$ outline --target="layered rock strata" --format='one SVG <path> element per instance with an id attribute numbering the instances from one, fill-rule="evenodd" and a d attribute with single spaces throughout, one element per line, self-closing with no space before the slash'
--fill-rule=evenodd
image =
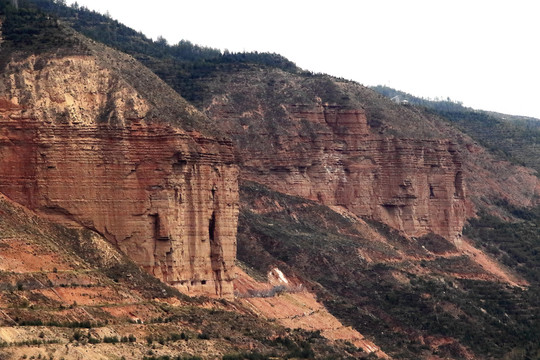
<path id="1" fill-rule="evenodd" d="M 286 130 L 272 135 L 259 125 L 266 114 L 247 113 L 240 117 L 226 101 L 214 101 L 208 112 L 215 119 L 220 118 L 229 123 L 239 122 L 248 123 L 235 135 L 240 147 L 250 148 L 243 152 L 243 177 L 260 182 L 280 191 L 318 201 L 323 204 L 343 206 L 357 215 L 367 216 L 387 224 L 413 237 L 432 232 L 458 242 L 465 219 L 465 188 L 461 160 L 455 144 L 447 140 L 426 140 L 385 137 L 371 133 L 364 110 L 324 104 L 298 105 L 287 105 L 282 107 L 283 116 Z M 244 134 L 254 130 L 262 138 L 266 138 L 264 145 L 256 144 L 243 145 Z"/>
<path id="2" fill-rule="evenodd" d="M 164 281 L 192 294 L 232 296 L 233 267 L 236 254 L 236 229 L 238 208 L 237 169 L 231 143 L 194 132 L 189 132 L 148 117 L 153 103 L 138 92 L 117 73 L 100 65 L 90 56 L 56 58 L 34 57 L 9 65 L 0 85 L 0 191 L 20 203 L 63 223 L 76 223 L 97 231 L 149 272 Z"/>

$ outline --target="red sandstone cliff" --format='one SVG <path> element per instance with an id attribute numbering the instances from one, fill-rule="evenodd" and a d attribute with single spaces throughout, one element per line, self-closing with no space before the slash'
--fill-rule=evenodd
<path id="1" fill-rule="evenodd" d="M 465 219 L 465 189 L 461 159 L 455 144 L 450 141 L 430 139 L 426 140 L 380 136 L 371 133 L 364 109 L 350 109 L 318 103 L 305 105 L 289 104 L 281 107 L 282 115 L 288 123 L 287 132 L 274 134 L 258 132 L 261 137 L 266 137 L 266 144 L 243 152 L 243 177 L 266 184 L 278 190 L 318 201 L 323 204 L 343 206 L 357 215 L 368 216 L 391 226 L 410 236 L 420 236 L 432 232 L 454 240 L 459 240 Z M 227 103 L 214 102 L 208 111 L 213 118 L 234 122 L 238 117 Z M 244 131 L 249 132 L 255 125 L 252 118 Z"/>
<path id="2" fill-rule="evenodd" d="M 166 282 L 192 294 L 200 293 L 231 297 L 234 260 L 236 253 L 236 229 L 238 206 L 237 169 L 231 143 L 194 131 L 186 131 L 169 123 L 192 123 L 205 118 L 152 74 L 129 57 L 107 50 L 102 56 L 108 58 L 108 63 L 93 56 L 31 56 L 8 64 L 0 80 L 0 192 L 22 204 L 63 223 L 79 224 L 99 232 L 149 272 Z M 122 67 L 131 68 L 131 72 L 123 73 Z M 169 105 L 160 107 L 160 101 Z M 131 80 L 137 77 L 140 83 Z"/>
<path id="3" fill-rule="evenodd" d="M 367 216 L 401 230 L 403 234 L 415 237 L 431 232 L 459 242 L 462 227 L 468 217 L 475 216 L 475 206 L 489 207 L 492 200 L 503 198 L 519 206 L 532 205 L 540 192 L 540 183 L 531 170 L 498 160 L 469 137 L 444 121 L 417 108 L 397 105 L 359 84 L 337 80 L 327 76 L 306 76 L 256 66 L 236 69 L 227 73 L 227 77 L 207 78 L 199 81 L 208 91 L 199 106 L 232 137 L 241 154 L 241 176 L 267 185 L 278 191 L 319 201 L 321 204 L 342 206 L 357 215 Z"/>

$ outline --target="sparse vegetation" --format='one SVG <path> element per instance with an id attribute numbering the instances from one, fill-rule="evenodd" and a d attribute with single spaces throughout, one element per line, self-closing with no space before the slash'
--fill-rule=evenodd
<path id="1" fill-rule="evenodd" d="M 73 51 L 69 49 L 78 48 L 78 42 L 62 29 L 55 18 L 52 18 L 41 11 L 23 2 L 18 10 L 12 7 L 9 0 L 0 0 L 0 16 L 3 15 L 2 30 L 3 43 L 2 44 L 2 56 L 0 56 L 0 68 L 4 67 L 12 51 L 19 52 L 25 50 L 30 50 L 35 53 L 50 52 L 55 52 L 61 49 L 65 54 Z"/>
<path id="2" fill-rule="evenodd" d="M 464 232 L 465 234 L 475 240 L 478 246 L 484 249 L 506 265 L 517 270 L 531 282 L 536 285 L 540 285 L 540 243 L 540 207 L 529 209 L 515 207 L 504 201 L 499 201 L 498 205 L 506 209 L 508 213 L 517 218 L 517 220 L 508 222 L 487 213 L 482 213 L 480 217 L 469 220 L 469 225 L 465 227 Z M 531 287 L 531 291 L 534 291 L 534 287 Z"/>
<path id="3" fill-rule="evenodd" d="M 496 205 L 506 210 L 513 222 L 505 222 L 486 213 L 470 221 L 464 233 L 492 255 L 527 278 L 532 286 L 524 289 L 474 278 L 487 273 L 467 257 L 455 255 L 456 246 L 433 233 L 411 241 L 386 225 L 364 219 L 387 243 L 376 242 L 363 233 L 358 223 L 314 202 L 277 193 L 255 183 L 245 183 L 242 187 L 238 242 L 240 259 L 262 275 L 274 265 L 301 279 L 344 324 L 353 326 L 396 358 L 421 358 L 435 355 L 439 358 L 464 358 L 469 350 L 477 357 L 534 359 L 540 353 L 539 294 L 540 209 L 517 209 L 504 202 Z M 191 343 L 216 345 L 226 359 L 311 358 L 368 358 L 366 353 L 350 344 L 329 343 L 317 333 L 288 330 L 250 315 L 229 311 L 235 307 L 225 301 L 216 302 L 211 310 L 196 306 L 202 303 L 211 308 L 211 299 L 190 299 L 152 277 L 118 252 L 113 263 L 105 261 L 101 249 L 92 243 L 93 232 L 55 225 L 15 209 L 5 202 L 0 210 L 0 234 L 7 239 L 22 239 L 37 249 L 48 246 L 66 262 L 91 271 L 95 281 L 91 285 L 76 281 L 78 269 L 73 271 L 74 280 L 50 280 L 48 270 L 15 274 L 1 272 L 0 290 L 3 302 L 8 303 L 3 320 L 13 326 L 50 327 L 48 331 L 61 333 L 75 346 L 124 343 L 114 348 L 121 348 L 137 342 L 136 336 L 118 329 L 133 325 L 145 341 L 138 341 L 147 360 L 200 359 L 189 355 L 160 355 L 163 348 L 171 349 Z M 320 128 L 304 118 L 297 124 L 289 123 L 284 101 L 313 104 L 314 98 L 323 103 L 357 106 L 366 110 L 369 125 L 382 134 L 392 134 L 398 130 L 385 128 L 385 121 L 407 118 L 413 123 L 427 113 L 416 114 L 409 108 L 406 114 L 394 114 L 383 100 L 375 101 L 360 87 L 343 90 L 344 81 L 300 71 L 293 63 L 276 54 L 246 53 L 232 54 L 182 41 L 171 47 L 163 38 L 153 41 L 105 16 L 75 5 L 68 7 L 61 1 L 37 0 L 22 2 L 18 11 L 5 0 L 1 0 L 3 40 L 0 63 L 25 52 L 58 54 L 73 51 L 85 53 L 76 37 L 53 16 L 46 15 L 38 9 L 43 9 L 65 20 L 90 37 L 134 55 L 184 96 L 201 107 L 217 93 L 225 94 L 239 113 L 255 112 L 264 107 L 262 133 L 247 133 L 237 141 L 270 152 L 276 144 L 260 141 L 263 137 L 280 138 L 299 126 L 298 133 L 315 142 Z M 447 99 L 420 103 L 464 130 L 502 158 L 539 168 L 536 145 L 540 140 L 537 123 L 531 119 L 504 120 L 495 115 L 472 111 Z M 127 303 L 103 301 L 90 306 L 72 299 L 66 304 L 45 295 L 49 291 L 91 288 L 95 284 L 112 289 L 115 294 L 136 293 L 138 298 Z M 38 329 L 19 329 L 37 334 L 40 339 L 27 339 L 12 343 L 0 342 L 0 347 L 31 346 L 60 343 Z M 271 297 L 293 289 L 281 285 L 265 290 L 248 292 L 248 296 Z M 182 305 L 170 306 L 152 299 L 180 298 Z M 51 269 L 57 278 L 67 274 L 65 267 L 58 264 Z M 98 336 L 103 329 L 83 330 L 106 326 L 119 335 Z M 144 320 L 132 320 L 131 309 L 144 315 Z M 242 118 L 238 125 L 250 129 L 249 119 Z M 288 172 L 288 167 L 279 165 L 272 170 Z M 11 243 L 0 243 L 2 251 L 10 249 Z M 450 339 L 445 345 L 437 345 L 438 339 Z M 247 80 L 257 84 L 252 88 L 245 87 Z M 255 211 L 262 205 L 265 211 Z"/>
<path id="4" fill-rule="evenodd" d="M 170 45 L 161 37 L 154 41 L 105 15 L 100 14 L 83 6 L 74 5 L 70 7 L 61 2 L 50 0 L 28 0 L 25 9 L 31 9 L 35 7 L 68 23 L 76 30 L 95 40 L 132 55 L 155 72 L 159 76 L 190 101 L 199 102 L 206 89 L 203 85 L 192 80 L 210 76 L 215 73 L 225 71 L 250 64 L 256 64 L 263 66 L 277 67 L 286 71 L 295 72 L 299 71 L 295 64 L 280 55 L 273 53 L 243 52 L 239 53 L 223 52 L 217 49 L 196 45 L 187 40 L 181 40 L 178 44 Z"/>
<path id="5" fill-rule="evenodd" d="M 120 342 L 118 336 L 106 336 L 103 338 L 103 342 L 106 343 L 110 343 L 115 344 Z"/>
<path id="6" fill-rule="evenodd" d="M 185 356 L 179 355 L 175 356 L 165 355 L 161 355 L 163 356 L 159 356 L 143 357 L 143 360 L 202 360 L 202 358 L 198 356 Z"/>
<path id="7" fill-rule="evenodd" d="M 363 238 L 347 219 L 337 219 L 340 215 L 321 209 L 320 205 L 271 191 L 257 184 L 246 183 L 241 187 L 242 203 L 239 228 L 239 259 L 263 273 L 276 264 L 285 272 L 302 277 L 306 283 L 311 284 L 329 310 L 346 324 L 351 325 L 374 340 L 393 356 L 408 358 L 422 357 L 431 352 L 431 348 L 416 339 L 423 334 L 454 338 L 477 354 L 499 358 L 517 349 L 525 349 L 526 354 L 535 354 L 538 349 L 533 339 L 538 339 L 538 317 L 538 305 L 534 300 L 537 287 L 524 290 L 488 281 L 456 279 L 447 275 L 454 273 L 470 276 L 484 271 L 466 257 L 460 256 L 413 262 L 408 261 L 384 264 L 369 264 L 359 258 L 355 249 L 361 247 L 365 250 L 377 245 Z M 435 253 L 456 250 L 453 245 L 433 235 L 411 242 L 386 226 L 369 221 L 389 240 L 394 249 L 374 248 L 370 250 L 393 256 L 395 249 L 422 254 L 422 246 Z M 535 226 L 511 236 L 501 235 L 501 242 L 510 252 L 510 244 L 514 244 L 513 259 L 520 258 L 522 263 L 534 260 L 535 246 L 528 247 L 530 256 L 526 256 L 519 241 L 529 231 L 538 236 Z M 453 346 L 437 348 L 440 357 L 459 358 L 465 355 L 459 345 L 455 342 Z M 472 229 L 466 231 L 471 236 L 476 231 L 492 240 L 494 227 L 491 222 L 488 232 L 471 219 Z M 526 226 L 524 222 L 513 225 L 499 221 L 495 229 L 509 228 L 503 233 Z M 426 275 L 416 275 L 415 266 L 422 266 L 429 271 Z M 394 275 L 401 273 L 407 282 L 397 282 Z M 532 215 L 524 210 L 514 211 L 529 219 Z M 250 211 L 258 206 L 266 206 L 264 212 Z M 521 269 L 535 268 L 532 262 Z"/>
<path id="8" fill-rule="evenodd" d="M 43 326 L 54 327 L 77 328 L 85 328 L 89 329 L 95 327 L 101 327 L 106 324 L 103 322 L 93 322 L 85 320 L 86 321 L 78 321 L 64 322 L 52 321 L 44 322 L 40 319 L 33 320 L 23 320 L 19 321 L 18 326 Z"/>
<path id="9" fill-rule="evenodd" d="M 60 343 L 60 340 L 56 339 L 45 340 L 39 339 L 32 339 L 28 340 L 23 340 L 19 341 L 11 342 L 0 341 L 0 348 L 11 347 L 30 346 L 34 346 L 52 344 L 56 344 Z"/>
<path id="10" fill-rule="evenodd" d="M 374 90 L 389 98 L 397 96 L 401 99 L 406 100 L 411 104 L 426 108 L 432 113 L 443 117 L 476 140 L 493 153 L 506 160 L 535 169 L 540 175 L 540 151 L 537 145 L 540 141 L 540 120 L 538 119 L 493 113 L 492 112 L 476 110 L 465 107 L 459 102 L 448 99 L 423 99 L 397 90 L 382 86 L 375 86 Z"/>
<path id="11" fill-rule="evenodd" d="M 256 352 L 252 352 L 250 353 L 245 353 L 227 354 L 222 357 L 222 360 L 266 360 L 271 358 L 272 357 Z"/>

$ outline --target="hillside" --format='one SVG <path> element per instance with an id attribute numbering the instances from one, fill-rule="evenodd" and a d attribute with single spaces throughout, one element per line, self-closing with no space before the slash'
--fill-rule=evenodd
<path id="1" fill-rule="evenodd" d="M 454 214 L 461 211 L 468 217 L 474 216 L 476 209 L 488 208 L 495 213 L 504 214 L 506 210 L 496 205 L 501 198 L 516 206 L 533 206 L 538 203 L 539 183 L 534 170 L 514 164 L 492 152 L 466 133 L 455 127 L 444 118 L 422 108 L 400 105 L 359 84 L 334 78 L 329 76 L 292 73 L 278 69 L 252 64 L 233 67 L 215 74 L 192 80 L 208 90 L 198 103 L 199 108 L 220 125 L 240 149 L 243 177 L 262 182 L 278 190 L 312 199 L 320 198 L 324 205 L 342 205 L 359 215 L 368 215 L 399 229 L 409 226 L 389 219 L 395 215 L 385 213 L 401 212 L 400 220 L 408 216 L 417 217 L 419 223 L 423 222 L 422 210 L 439 201 L 447 201 Z M 391 209 L 392 205 L 414 206 L 413 214 L 407 215 L 407 210 Z M 427 215 L 428 226 L 433 232 L 437 216 Z M 463 194 L 463 205 L 458 205 L 458 194 Z M 461 178 L 465 185 L 462 192 L 458 189 Z M 357 184 L 365 191 L 355 191 Z M 412 225 L 416 229 L 424 225 Z"/>
<path id="2" fill-rule="evenodd" d="M 409 104 L 421 106 L 442 117 L 466 133 L 492 152 L 509 161 L 535 169 L 540 174 L 540 150 L 538 146 L 540 142 L 540 119 L 515 116 L 485 111 L 480 111 L 465 107 L 458 103 L 448 100 L 430 100 L 422 99 L 400 91 L 386 87 L 380 86 L 372 88 L 390 99 L 397 96 L 402 100 L 407 100 Z"/>
<path id="3" fill-rule="evenodd" d="M 241 209 L 239 223 L 239 259 L 262 272 L 273 266 L 279 266 L 287 276 L 296 276 L 315 292 L 328 309 L 345 323 L 359 330 L 395 358 L 418 358 L 443 359 L 504 358 L 513 354 L 519 358 L 534 358 L 538 353 L 538 316 L 540 309 L 536 300 L 538 295 L 538 274 L 535 257 L 540 245 L 536 224 L 539 220 L 537 213 L 526 212 L 527 222 L 513 225 L 492 218 L 473 221 L 465 234 L 476 241 L 465 239 L 460 247 L 432 233 L 417 239 L 408 239 L 383 224 L 360 218 L 346 212 L 337 212 L 316 203 L 278 193 L 254 183 L 242 183 Z M 491 259 L 472 246 L 476 243 L 490 247 L 488 254 L 497 254 L 507 266 L 516 267 L 531 283 L 525 283 L 515 272 Z M 506 235 L 512 229 L 519 229 L 520 237 L 528 233 L 526 242 L 518 246 L 519 238 L 511 241 Z M 503 259 L 516 259 L 515 252 L 519 252 L 519 261 L 511 263 Z"/>
<path id="4" fill-rule="evenodd" d="M 254 124 L 264 126 L 263 136 L 267 133 L 275 135 L 276 130 L 294 126 L 283 119 L 289 116 L 278 108 L 284 105 L 330 104 L 352 109 L 364 109 L 371 128 L 385 137 L 428 139 L 448 139 L 458 144 L 464 159 L 471 199 L 477 206 L 494 208 L 498 198 L 503 198 L 515 205 L 531 205 L 535 203 L 536 181 L 529 178 L 536 172 L 499 163 L 501 159 L 536 169 L 536 131 L 534 119 L 521 119 L 510 124 L 499 116 L 480 114 L 453 102 L 443 101 L 428 111 L 421 108 L 399 106 L 367 88 L 351 82 L 302 70 L 286 59 L 275 54 L 255 53 L 222 53 L 215 49 L 194 45 L 184 40 L 174 45 L 153 41 L 110 18 L 85 9 L 68 8 L 47 0 L 31 0 L 42 8 L 54 13 L 83 33 L 132 55 L 156 73 L 175 90 L 211 117 L 217 104 L 228 103 L 231 119 L 220 125 L 240 147 L 251 151 L 249 143 L 261 145 L 269 143 L 267 139 L 261 140 L 257 131 L 241 129 L 250 121 L 249 112 L 272 109 L 266 113 L 261 113 Z M 425 106 L 430 103 L 401 92 L 400 95 L 414 104 Z M 320 130 L 309 126 L 300 130 L 302 136 L 310 136 Z M 505 209 L 497 208 L 496 212 L 502 213 Z M 493 176 L 494 172 L 502 175 Z"/>
<path id="5" fill-rule="evenodd" d="M 90 38 L 122 51 L 131 55 L 150 68 L 189 101 L 194 103 L 206 90 L 190 79 L 211 74 L 218 68 L 253 63 L 280 68 L 284 70 L 296 72 L 299 70 L 294 63 L 277 54 L 263 53 L 223 53 L 217 49 L 195 45 L 184 39 L 177 44 L 169 45 L 163 38 L 159 41 L 153 41 L 141 33 L 133 30 L 115 20 L 84 7 L 73 6 L 69 7 L 59 1 L 43 0 L 26 0 L 29 4 L 56 16 L 64 21 L 76 30 Z"/>
<path id="6" fill-rule="evenodd" d="M 90 40 L 35 10 L 22 8 L 17 11 L 8 7 L 1 22 L 12 26 L 2 33 L 3 67 L 0 81 L 1 167 L 0 185 L 2 210 L 0 214 L 2 241 L 0 254 L 2 270 L 2 328 L 0 334 L 3 358 L 60 357 L 68 359 L 139 358 L 242 358 L 244 353 L 257 358 L 279 357 L 342 358 L 368 356 L 366 352 L 343 340 L 329 341 L 313 329 L 292 331 L 256 317 L 253 311 L 239 303 L 227 302 L 224 298 L 232 299 L 235 255 L 237 211 L 237 169 L 230 140 L 212 137 L 209 120 L 134 59 Z M 32 43 L 43 36 L 47 31 L 64 40 L 33 51 Z M 190 299 L 177 290 L 188 294 L 221 297 L 220 302 L 204 298 Z M 27 24 L 33 29 L 26 44 Z"/>
<path id="7" fill-rule="evenodd" d="M 3 131 L 0 139 L 2 146 L 0 191 L 10 198 L 63 224 L 78 224 L 101 234 L 149 272 L 169 284 L 193 293 L 213 294 L 217 296 L 232 295 L 232 281 L 235 251 L 237 180 L 234 154 L 230 142 L 222 137 L 213 137 L 209 119 L 189 104 L 154 74 L 131 57 L 94 42 L 61 25 L 50 27 L 48 19 L 36 10 L 21 8 L 18 12 L 5 18 L 17 24 L 4 33 L 3 54 L 6 61 L 0 79 L 0 121 Z M 15 46 L 23 41 L 29 23 L 36 32 L 49 31 L 66 38 L 69 49 L 64 51 L 64 44 L 35 52 L 28 48 Z"/>
<path id="8" fill-rule="evenodd" d="M 9 315 L 3 337 L 14 358 L 25 354 L 27 344 L 10 341 L 22 325 L 42 326 L 25 335 L 31 342 L 36 331 L 56 331 L 56 323 L 36 323 L 35 316 L 53 317 L 67 306 L 96 318 L 91 327 L 102 342 L 94 348 L 87 333 L 77 335 L 64 325 L 50 346 L 58 356 L 70 335 L 98 358 L 115 346 L 119 356 L 166 356 L 214 358 L 318 358 L 525 359 L 538 357 L 538 281 L 537 266 L 540 182 L 533 169 L 518 165 L 513 156 L 495 152 L 473 131 L 428 108 L 401 105 L 360 84 L 302 70 L 276 54 L 225 54 L 184 41 L 172 46 L 161 40 L 154 42 L 111 19 L 90 11 L 43 0 L 29 0 L 17 12 L 3 1 L 0 94 L 0 170 L 0 189 L 9 199 L 1 219 L 8 237 L 0 252 L 5 261 L 6 283 L 18 284 L 12 277 L 18 262 L 27 262 L 16 239 L 25 237 L 24 229 L 37 234 L 29 243 L 29 253 L 52 255 L 41 247 L 52 242 L 71 252 L 60 262 L 38 268 L 40 275 L 49 277 L 81 267 L 100 276 L 97 280 L 72 279 L 73 290 L 65 291 L 47 283 L 42 292 L 67 296 L 62 308 L 42 297 L 26 304 L 26 285 L 6 287 L 3 310 Z M 94 314 L 92 306 L 106 310 L 113 303 L 147 306 L 147 312 Z M 110 274 L 108 265 L 98 259 L 105 252 L 131 266 Z M 103 301 L 88 290 L 71 306 L 80 284 L 102 287 Z M 86 258 L 87 239 L 100 239 L 100 249 Z M 71 325 L 81 328 L 90 319 L 67 314 Z M 20 324 L 9 310 L 31 307 Z M 20 209 L 31 218 L 13 219 L 11 207 Z M 128 339 L 121 344 L 109 345 L 115 335 Z M 222 299 L 189 298 L 179 294 L 204 295 Z M 129 342 L 131 331 L 137 339 L 152 336 L 151 340 Z M 486 126 L 477 132 L 489 138 Z"/>
<path id="9" fill-rule="evenodd" d="M 282 106 L 327 104 L 348 109 L 363 109 L 372 132 L 387 137 L 426 139 L 447 139 L 458 144 L 467 176 L 468 196 L 477 207 L 491 207 L 493 212 L 504 213 L 504 209 L 496 206 L 497 199 L 503 198 L 515 205 L 532 205 L 536 202 L 537 180 L 531 178 L 535 173 L 530 170 L 508 165 L 500 160 L 531 166 L 540 156 L 526 156 L 529 151 L 536 152 L 534 138 L 518 137 L 507 140 L 508 146 L 499 146 L 501 136 L 490 137 L 489 132 L 492 127 L 483 125 L 478 132 L 485 132 L 482 136 L 448 121 L 446 117 L 415 107 L 404 107 L 396 104 L 372 90 L 355 83 L 323 75 L 317 75 L 300 69 L 291 62 L 276 54 L 254 53 L 225 54 L 215 49 L 194 45 L 185 40 L 173 45 L 151 40 L 114 20 L 84 8 L 80 9 L 66 7 L 47 0 L 31 1 L 39 6 L 52 12 L 81 32 L 133 56 L 151 69 L 180 94 L 209 116 L 222 116 L 220 106 L 230 113 L 226 122 L 220 121 L 219 128 L 224 130 L 239 147 L 249 154 L 253 150 L 266 151 L 281 133 L 309 137 L 321 130 L 304 121 L 301 128 L 287 120 L 289 109 L 283 111 Z M 512 153 L 510 144 L 514 142 L 521 144 Z M 509 133 L 503 125 L 498 133 L 504 135 Z M 511 133 L 524 133 L 521 127 Z M 474 211 L 469 211 L 467 216 L 472 216 Z M 268 139 L 265 134 L 273 134 Z M 258 150 L 249 146 L 258 146 Z"/>
<path id="10" fill-rule="evenodd" d="M 262 359 L 271 354 L 281 357 L 299 356 L 302 352 L 342 358 L 349 356 L 361 356 L 361 352 L 346 352 L 351 346 L 330 343 L 311 332 L 288 331 L 284 328 L 254 317 L 248 310 L 226 301 L 213 301 L 206 298 L 189 298 L 144 272 L 97 233 L 81 228 L 67 228 L 46 220 L 0 195 L 0 275 L 2 285 L 0 291 L 0 351 L 2 359 L 38 358 L 91 359 L 129 358 L 134 359 L 170 357 L 183 359 L 220 358 L 227 354 L 232 358 L 242 358 L 241 354 L 249 352 Z"/>

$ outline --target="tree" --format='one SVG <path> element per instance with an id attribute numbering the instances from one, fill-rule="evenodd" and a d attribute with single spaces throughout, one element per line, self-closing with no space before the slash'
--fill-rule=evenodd
<path id="1" fill-rule="evenodd" d="M 156 42 L 158 44 L 164 47 L 168 46 L 168 42 L 164 37 L 160 35 L 160 36 L 157 37 Z"/>

